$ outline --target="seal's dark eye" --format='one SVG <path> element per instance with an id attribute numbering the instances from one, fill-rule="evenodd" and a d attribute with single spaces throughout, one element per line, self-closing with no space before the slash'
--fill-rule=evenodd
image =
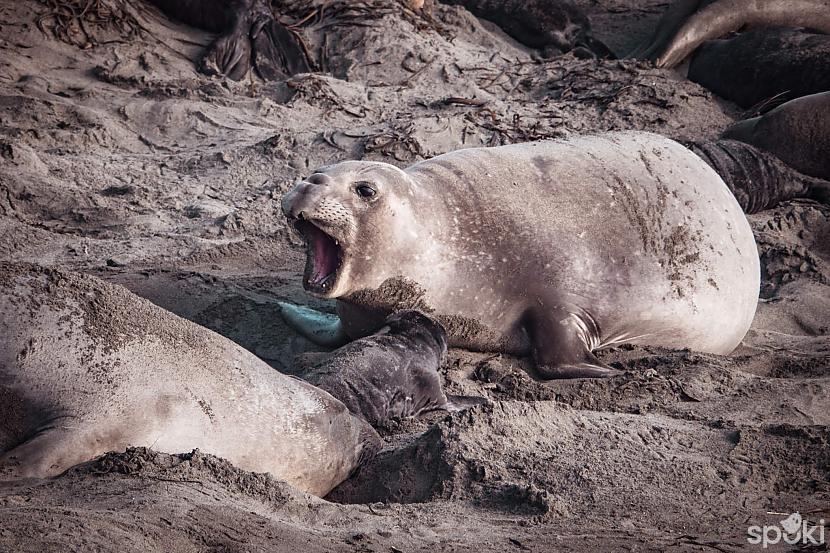
<path id="1" fill-rule="evenodd" d="M 365 199 L 371 198 L 375 196 L 377 192 L 369 183 L 362 182 L 356 184 L 355 189 L 356 193 L 361 197 Z"/>

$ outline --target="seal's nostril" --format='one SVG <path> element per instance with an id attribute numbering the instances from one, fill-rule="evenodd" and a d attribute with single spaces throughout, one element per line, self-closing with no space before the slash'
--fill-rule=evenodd
<path id="1" fill-rule="evenodd" d="M 324 185 L 330 183 L 330 179 L 327 175 L 320 173 L 316 173 L 309 176 L 305 181 L 310 184 L 320 185 Z"/>
<path id="2" fill-rule="evenodd" d="M 300 220 L 305 220 L 305 215 L 304 211 L 300 211 L 297 215 L 297 219 Z"/>

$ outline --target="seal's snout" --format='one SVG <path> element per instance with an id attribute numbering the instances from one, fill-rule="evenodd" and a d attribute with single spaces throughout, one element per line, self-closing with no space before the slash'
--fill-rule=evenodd
<path id="1" fill-rule="evenodd" d="M 305 184 L 306 183 L 313 185 L 327 185 L 331 184 L 332 180 L 330 176 L 323 173 L 314 173 L 305 180 Z"/>
<path id="2" fill-rule="evenodd" d="M 287 192 L 282 199 L 282 213 L 291 220 L 304 219 L 308 213 L 310 204 L 313 200 L 312 196 L 316 185 L 303 181 Z"/>
<path id="3" fill-rule="evenodd" d="M 295 203 L 297 196 L 297 190 L 299 186 L 298 184 L 286 193 L 284 195 L 281 201 L 281 209 L 285 217 L 290 218 L 294 218 L 293 211 L 293 207 Z"/>
<path id="4" fill-rule="evenodd" d="M 346 223 L 342 205 L 331 197 L 331 191 L 328 185 L 334 181 L 329 176 L 321 173 L 315 173 L 305 180 L 297 184 L 283 196 L 281 205 L 283 213 L 288 220 L 290 226 L 301 235 L 306 244 L 307 252 L 304 286 L 309 292 L 328 297 L 334 293 L 345 258 L 345 248 L 342 242 Z"/>
<path id="5" fill-rule="evenodd" d="M 304 219 L 304 214 L 308 213 L 310 205 L 323 189 L 320 187 L 328 187 L 333 182 L 332 178 L 325 174 L 321 173 L 314 173 L 303 181 L 297 184 L 288 192 L 284 195 L 281 206 L 284 215 L 291 219 Z"/>

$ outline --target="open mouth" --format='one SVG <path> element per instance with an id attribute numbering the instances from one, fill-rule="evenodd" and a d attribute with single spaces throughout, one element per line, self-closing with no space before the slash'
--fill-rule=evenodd
<path id="1" fill-rule="evenodd" d="M 327 294 L 333 289 L 343 260 L 343 250 L 338 240 L 334 238 L 309 221 L 305 220 L 297 220 L 294 225 L 297 230 L 304 238 L 307 245 L 307 258 L 304 276 L 304 286 L 306 290 L 322 294 Z"/>

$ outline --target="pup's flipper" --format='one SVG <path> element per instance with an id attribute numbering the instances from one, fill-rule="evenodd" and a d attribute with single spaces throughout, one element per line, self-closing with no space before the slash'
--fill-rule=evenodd
<path id="1" fill-rule="evenodd" d="M 325 313 L 309 308 L 285 302 L 277 302 L 282 316 L 288 326 L 312 342 L 323 347 L 338 348 L 349 342 L 349 338 L 344 331 L 340 318 L 334 314 Z"/>

